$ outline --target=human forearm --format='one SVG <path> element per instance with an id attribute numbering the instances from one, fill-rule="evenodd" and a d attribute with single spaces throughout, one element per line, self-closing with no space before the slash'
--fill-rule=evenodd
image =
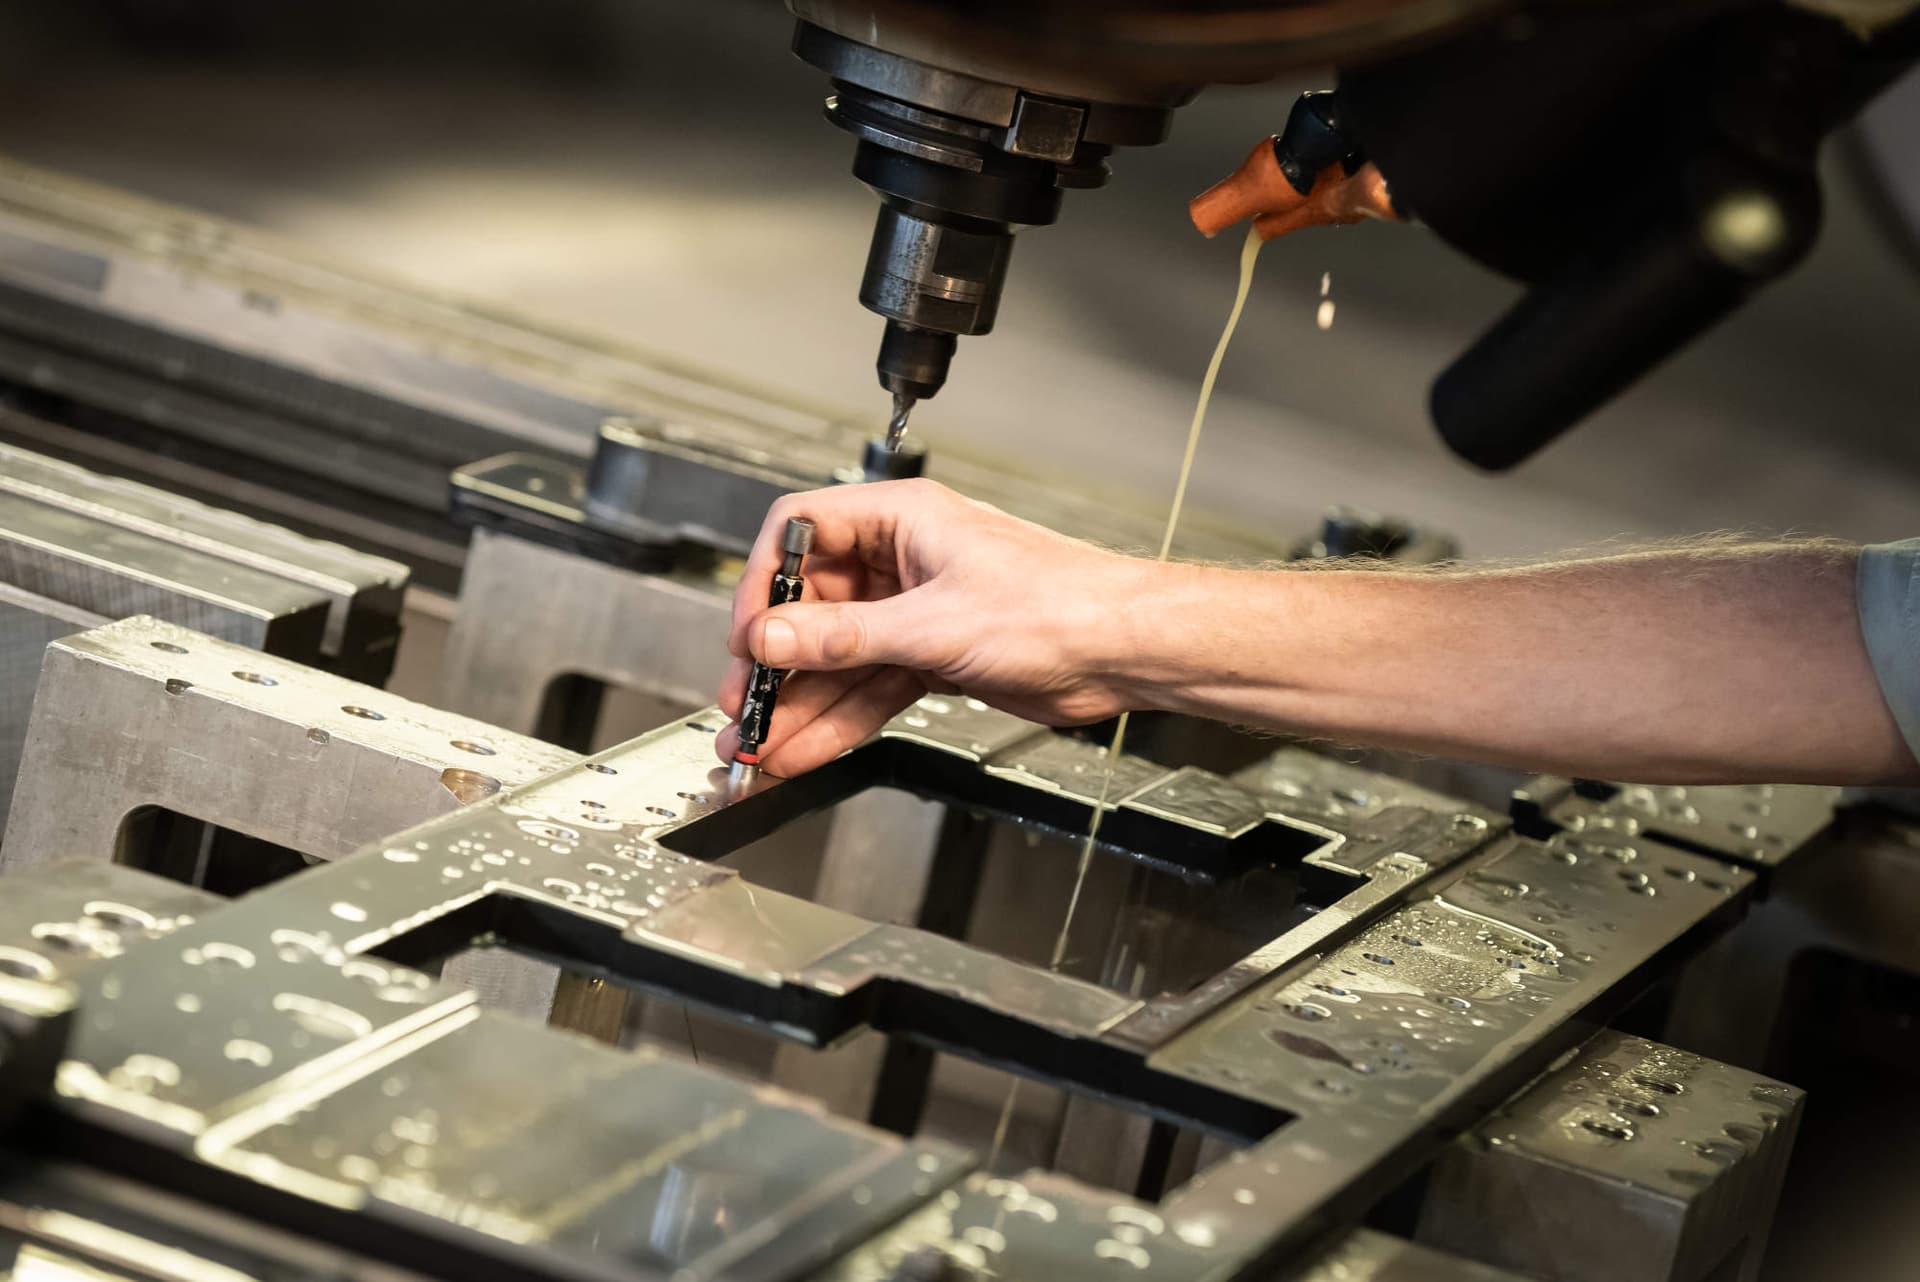
<path id="1" fill-rule="evenodd" d="M 1129 702 L 1267 726 L 1292 733 L 1505 763 L 1523 768 L 1653 782 L 1778 781 L 1907 782 L 1920 775 L 1878 690 L 1853 608 L 1855 549 L 1837 544 L 1750 544 L 1683 548 L 1488 571 L 1300 570 L 1252 571 L 1177 566 L 1143 571 L 1148 583 L 1113 648 Z"/>

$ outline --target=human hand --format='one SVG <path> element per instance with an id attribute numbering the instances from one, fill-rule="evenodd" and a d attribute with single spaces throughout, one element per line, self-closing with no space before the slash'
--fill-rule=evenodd
<path id="1" fill-rule="evenodd" d="M 1129 707 L 1120 674 L 1130 603 L 1155 565 L 1056 534 L 923 479 L 836 487 L 782 498 L 769 511 L 736 591 L 729 646 L 736 657 L 718 695 L 721 708 L 738 718 L 752 658 L 789 670 L 761 756 L 768 771 L 789 776 L 816 767 L 858 744 L 928 690 L 968 695 L 1026 719 L 1059 726 L 1100 720 Z M 794 515 L 811 518 L 816 530 L 802 602 L 767 608 L 771 579 L 781 561 L 781 531 Z M 729 761 L 737 746 L 737 726 L 719 735 L 718 753 Z"/>

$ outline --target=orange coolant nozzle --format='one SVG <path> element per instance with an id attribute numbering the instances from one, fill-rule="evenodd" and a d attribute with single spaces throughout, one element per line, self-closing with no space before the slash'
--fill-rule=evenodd
<path id="1" fill-rule="evenodd" d="M 1250 217 L 1263 241 L 1307 227 L 1348 224 L 1370 218 L 1397 221 L 1401 218 L 1393 203 L 1383 174 L 1370 162 L 1349 173 L 1341 163 L 1329 164 L 1320 170 L 1309 193 L 1298 192 L 1281 168 L 1274 138 L 1263 139 L 1235 172 L 1189 202 L 1189 213 L 1196 227 L 1208 237 Z"/>

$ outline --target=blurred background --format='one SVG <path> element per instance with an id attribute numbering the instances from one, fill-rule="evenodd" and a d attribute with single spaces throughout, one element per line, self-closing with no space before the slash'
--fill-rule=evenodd
<path id="1" fill-rule="evenodd" d="M 77 0 L 0 8 L 0 152 L 267 229 L 348 260 L 594 332 L 882 423 L 887 409 L 870 367 L 880 324 L 854 297 L 875 203 L 847 171 L 851 142 L 820 119 L 823 78 L 787 54 L 790 27 L 775 0 L 549 0 L 542 4 L 340 1 L 323 6 L 264 6 L 236 0 Z M 1729 528 L 1807 531 L 1878 541 L 1920 532 L 1920 256 L 1899 208 L 1920 209 L 1920 82 L 1910 78 L 1827 158 L 1829 203 L 1823 241 L 1807 266 L 1575 433 L 1508 477 L 1479 476 L 1444 452 L 1425 416 L 1430 380 L 1516 293 L 1415 227 L 1367 226 L 1311 232 L 1268 246 L 1200 457 L 1195 495 L 1204 510 L 1284 537 L 1339 501 L 1448 528 L 1472 555 L 1529 555 L 1599 540 Z M 1022 232 L 997 331 L 962 343 L 950 384 L 913 419 L 928 440 L 1020 460 L 1034 471 L 1114 482 L 1157 502 L 1170 490 L 1198 380 L 1231 298 L 1238 240 L 1203 241 L 1186 222 L 1185 200 L 1237 164 L 1255 138 L 1278 128 L 1308 76 L 1290 83 L 1209 91 L 1177 117 L 1171 143 L 1117 154 L 1110 188 L 1070 194 L 1059 226 Z M 1337 310 L 1330 330 L 1315 324 L 1324 274 Z"/>

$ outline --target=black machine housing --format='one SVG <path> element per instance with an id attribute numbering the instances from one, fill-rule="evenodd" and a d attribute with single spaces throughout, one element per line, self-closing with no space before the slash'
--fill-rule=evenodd
<path id="1" fill-rule="evenodd" d="M 1781 0 L 1539 0 L 1531 4 L 1168 3 L 1142 0 L 964 3 L 960 0 L 788 0 L 799 19 L 794 51 L 834 79 L 827 116 L 858 138 L 853 172 L 882 198 L 859 298 L 887 320 L 876 368 L 888 391 L 923 400 L 942 386 L 959 336 L 992 329 L 1016 229 L 1055 221 L 1064 189 L 1102 185 L 1113 148 L 1162 141 L 1175 108 L 1206 84 L 1260 79 L 1297 66 L 1337 62 L 1340 127 L 1387 178 L 1395 205 L 1467 255 L 1529 286 L 1529 293 L 1435 381 L 1430 409 L 1444 439 L 1464 460 L 1497 471 L 1529 457 L 1802 260 L 1817 236 L 1822 202 L 1814 165 L 1821 142 L 1920 57 L 1920 6 L 1872 30 Z"/>

